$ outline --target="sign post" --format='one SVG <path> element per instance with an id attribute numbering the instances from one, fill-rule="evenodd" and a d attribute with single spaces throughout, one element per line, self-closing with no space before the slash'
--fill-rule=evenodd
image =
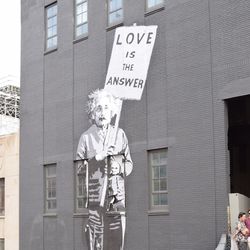
<path id="1" fill-rule="evenodd" d="M 140 100 L 145 86 L 150 60 L 156 37 L 157 26 L 131 26 L 127 27 L 120 27 L 116 29 L 110 61 L 106 77 L 104 89 L 111 93 L 114 97 L 118 98 L 117 103 L 117 110 L 115 123 L 113 126 L 112 133 L 109 133 L 109 138 L 107 138 L 107 147 L 114 145 L 122 107 L 123 100 Z M 105 176 L 103 188 L 101 196 L 100 206 L 103 207 L 105 199 L 107 186 L 107 176 Z"/>
<path id="2" fill-rule="evenodd" d="M 107 137 L 105 148 L 106 146 L 107 150 L 110 146 L 115 145 L 115 143 L 123 100 L 140 100 L 145 86 L 151 56 L 156 37 L 157 26 L 132 26 L 128 27 L 120 27 L 116 29 L 112 52 L 105 83 L 104 89 L 111 93 L 115 97 L 117 98 L 117 106 L 116 119 L 111 129 L 109 125 L 108 139 Z M 104 179 L 103 188 L 101 194 L 100 207 L 104 206 L 108 183 L 108 174 L 105 174 Z M 125 213 L 121 213 L 121 217 L 122 239 L 121 250 L 124 248 L 124 240 L 126 224 Z"/>

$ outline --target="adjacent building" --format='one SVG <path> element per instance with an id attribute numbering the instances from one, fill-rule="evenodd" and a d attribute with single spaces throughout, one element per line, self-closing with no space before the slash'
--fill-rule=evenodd
<path id="1" fill-rule="evenodd" d="M 89 92 L 103 87 L 113 43 L 115 28 L 119 26 L 142 25 L 158 25 L 157 37 L 150 64 L 146 86 L 141 101 L 124 101 L 120 125 L 126 132 L 135 167 L 133 172 L 127 180 L 127 227 L 125 249 L 132 250 L 214 250 L 222 234 L 227 232 L 227 208 L 229 204 L 229 193 L 240 193 L 250 198 L 249 179 L 250 105 L 250 2 L 243 0 L 232 1 L 226 0 L 140 0 L 136 1 L 114 0 L 29 1 L 22 0 L 22 37 L 21 80 L 22 84 L 21 99 L 20 197 L 20 250 L 83 250 L 87 249 L 83 226 L 87 218 L 87 210 L 83 208 L 82 180 L 76 175 L 75 164 L 77 144 L 81 133 L 89 127 L 85 106 Z"/>
<path id="2" fill-rule="evenodd" d="M 20 114 L 19 110 L 20 92 L 20 88 L 18 87 L 18 83 L 14 77 L 9 76 L 0 79 L 0 250 L 19 250 L 19 120 Z"/>

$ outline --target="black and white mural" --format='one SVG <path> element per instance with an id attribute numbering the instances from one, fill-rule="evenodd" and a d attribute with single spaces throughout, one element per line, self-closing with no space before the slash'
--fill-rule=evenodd
<path id="1" fill-rule="evenodd" d="M 87 112 L 91 125 L 80 137 L 76 154 L 78 174 L 84 173 L 86 185 L 86 200 L 85 205 L 89 212 L 88 221 L 85 230 L 87 237 L 89 250 L 124 250 L 126 226 L 126 195 L 125 191 L 126 179 L 133 171 L 133 162 L 131 158 L 127 137 L 125 133 L 119 126 L 119 122 L 122 105 L 124 100 L 140 100 L 145 85 L 148 68 L 155 40 L 157 26 L 133 26 L 131 27 L 123 27 L 117 28 L 114 41 L 112 53 L 104 88 L 95 90 L 88 95 Z"/>

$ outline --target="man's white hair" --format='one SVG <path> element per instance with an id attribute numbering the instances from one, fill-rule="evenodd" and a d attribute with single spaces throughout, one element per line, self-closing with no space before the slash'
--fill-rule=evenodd
<path id="1" fill-rule="evenodd" d="M 97 101 L 105 97 L 105 98 L 107 97 L 109 99 L 111 106 L 110 106 L 112 114 L 112 117 L 116 111 L 116 101 L 114 97 L 111 93 L 108 92 L 103 89 L 96 89 L 88 95 L 88 99 L 87 104 L 86 111 L 88 115 L 90 122 L 93 123 L 94 121 L 94 114 L 96 107 L 96 105 Z"/>

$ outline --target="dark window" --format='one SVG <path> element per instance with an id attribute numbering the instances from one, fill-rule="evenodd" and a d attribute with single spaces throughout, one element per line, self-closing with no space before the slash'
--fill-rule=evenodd
<path id="1" fill-rule="evenodd" d="M 150 182 L 151 192 L 150 197 L 151 203 L 150 205 L 151 209 L 155 209 L 164 208 L 168 205 L 168 200 L 167 179 L 167 149 L 160 149 L 158 150 L 153 150 L 149 151 L 149 155 L 150 177 Z"/>
<path id="2" fill-rule="evenodd" d="M 5 180 L 4 178 L 0 178 L 0 214 L 2 217 L 5 213 Z"/>
<path id="3" fill-rule="evenodd" d="M 56 190 L 56 165 L 52 164 L 50 165 L 46 165 L 45 168 L 45 212 L 47 213 L 51 212 L 55 212 L 57 207 Z"/>

